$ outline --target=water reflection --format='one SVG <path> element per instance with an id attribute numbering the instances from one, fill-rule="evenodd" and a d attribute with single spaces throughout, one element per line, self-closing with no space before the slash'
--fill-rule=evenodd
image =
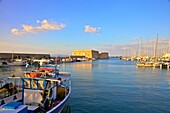
<path id="1" fill-rule="evenodd" d="M 71 111 L 71 106 L 67 103 L 61 113 L 70 113 Z"/>
<path id="2" fill-rule="evenodd" d="M 168 88 L 169 90 L 170 86 L 170 72 L 166 70 L 161 70 L 157 68 L 158 69 L 146 68 L 136 68 L 136 72 L 138 84 L 139 87 L 146 87 L 146 85 L 149 89 L 149 87 L 158 88 Z"/>
<path id="3" fill-rule="evenodd" d="M 84 76 L 83 75 L 87 76 L 91 76 L 92 74 L 92 69 L 93 65 L 92 62 L 86 62 L 82 63 L 74 63 L 72 66 L 73 71 L 78 71 L 76 72 L 81 73 L 80 76 Z"/>
<path id="4" fill-rule="evenodd" d="M 104 112 L 110 113 L 114 113 L 112 112 L 118 113 L 127 112 L 132 113 L 143 113 L 147 112 L 154 113 L 160 113 L 157 111 L 165 112 L 169 107 L 170 97 L 168 96 L 170 92 L 169 85 L 170 71 L 157 69 L 147 68 L 136 68 L 135 62 L 125 62 L 115 59 L 110 59 L 108 60 L 99 60 L 95 61 L 90 64 L 85 62 L 74 64 L 67 66 L 67 70 L 69 67 L 72 72 L 72 92 L 71 97 L 69 100 L 71 107 L 71 111 L 74 113 L 78 113 L 82 112 L 89 113 L 106 113 Z M 108 101 L 102 101 L 106 99 Z M 149 105 L 149 110 L 148 108 Z"/>
<path id="5" fill-rule="evenodd" d="M 23 74 L 23 70 L 24 72 L 25 68 L 24 66 L 11 66 L 10 69 L 13 75 L 18 76 L 22 76 Z"/>
<path id="6" fill-rule="evenodd" d="M 170 71 L 166 70 L 162 70 L 155 68 L 156 69 L 148 68 L 136 68 L 135 62 L 125 62 L 115 59 L 111 59 L 107 60 L 99 60 L 92 62 L 69 63 L 65 64 L 61 64 L 60 71 L 67 71 L 71 73 L 72 77 L 72 89 L 71 96 L 69 99 L 69 104 L 71 107 L 71 112 L 74 113 L 120 113 L 124 112 L 133 113 L 169 113 L 170 101 Z M 21 67 L 20 71 L 25 69 Z"/>

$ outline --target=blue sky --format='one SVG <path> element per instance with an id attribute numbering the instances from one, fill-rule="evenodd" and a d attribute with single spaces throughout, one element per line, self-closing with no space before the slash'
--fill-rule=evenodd
<path id="1" fill-rule="evenodd" d="M 159 43 L 163 42 L 166 43 L 170 38 L 170 0 L 0 0 L 0 52 L 24 52 L 59 54 L 63 54 L 70 55 L 74 49 L 93 49 L 101 51 L 107 51 L 111 55 L 122 55 L 123 53 L 122 48 L 132 47 L 132 44 L 136 44 L 136 47 L 139 42 L 139 38 L 142 37 L 143 41 L 147 42 L 148 38 L 152 43 L 155 39 L 158 32 L 159 34 Z"/>

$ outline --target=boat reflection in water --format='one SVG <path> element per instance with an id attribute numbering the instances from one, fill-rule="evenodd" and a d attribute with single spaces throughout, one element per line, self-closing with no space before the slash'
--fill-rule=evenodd
<path id="1" fill-rule="evenodd" d="M 93 65 L 91 62 L 85 62 L 83 63 L 79 62 L 81 63 L 76 63 L 72 64 L 72 69 L 79 73 L 81 73 L 80 76 L 91 76 L 92 75 L 92 71 Z"/>

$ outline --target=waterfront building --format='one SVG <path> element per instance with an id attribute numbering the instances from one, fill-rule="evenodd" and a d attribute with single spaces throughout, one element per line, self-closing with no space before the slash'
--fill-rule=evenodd
<path id="1" fill-rule="evenodd" d="M 82 57 L 82 56 L 87 58 L 90 59 L 105 59 L 109 58 L 109 54 L 107 52 L 103 52 L 99 53 L 99 51 L 93 50 L 75 50 L 72 52 L 72 56 L 74 57 L 77 56 Z"/>
<path id="2" fill-rule="evenodd" d="M 108 59 L 109 57 L 108 53 L 106 52 L 102 52 L 99 54 L 99 58 L 102 59 Z"/>
<path id="3" fill-rule="evenodd" d="M 21 59 L 25 59 L 30 58 L 31 59 L 36 58 L 34 59 L 45 58 L 50 58 L 50 54 L 36 54 L 22 53 L 0 53 L 0 60 L 9 60 L 17 58 Z"/>
<path id="4" fill-rule="evenodd" d="M 98 59 L 99 57 L 99 52 L 95 50 L 75 50 L 72 52 L 72 56 L 85 56 L 86 58 L 93 59 Z"/>

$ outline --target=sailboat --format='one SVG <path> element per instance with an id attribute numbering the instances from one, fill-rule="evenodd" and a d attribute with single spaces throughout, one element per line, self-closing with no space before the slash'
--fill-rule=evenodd
<path id="1" fill-rule="evenodd" d="M 153 61 L 149 60 L 148 62 L 147 60 L 145 61 L 140 62 L 142 61 L 138 62 L 137 63 L 136 65 L 139 67 L 153 67 L 153 66 L 157 67 L 161 65 L 157 62 L 157 49 L 158 37 L 158 33 L 157 36 L 154 46 L 154 56 Z M 139 53 L 141 54 L 141 45 L 140 43 Z M 141 41 L 140 42 L 141 44 Z"/>

